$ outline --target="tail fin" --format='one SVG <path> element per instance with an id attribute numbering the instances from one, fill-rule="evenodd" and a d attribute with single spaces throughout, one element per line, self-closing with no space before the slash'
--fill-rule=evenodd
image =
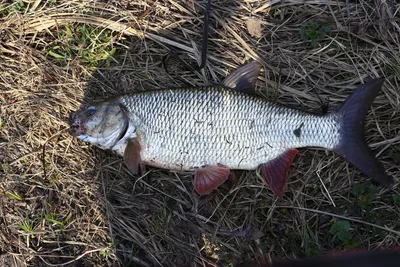
<path id="1" fill-rule="evenodd" d="M 380 78 L 378 79 L 374 79 L 358 87 L 355 91 L 336 112 L 339 117 L 340 123 L 341 139 L 339 144 L 334 151 L 351 163 L 369 177 L 393 190 L 392 187 L 393 179 L 386 174 L 384 168 L 375 157 L 369 148 L 365 140 L 364 133 L 364 122 L 367 112 L 381 88 L 384 82 L 384 79 Z"/>

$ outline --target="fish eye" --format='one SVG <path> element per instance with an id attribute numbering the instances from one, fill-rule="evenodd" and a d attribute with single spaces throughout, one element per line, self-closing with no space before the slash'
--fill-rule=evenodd
<path id="1" fill-rule="evenodd" d="M 86 116 L 89 117 L 90 117 L 95 114 L 96 110 L 96 108 L 94 107 L 89 107 L 85 113 Z"/>

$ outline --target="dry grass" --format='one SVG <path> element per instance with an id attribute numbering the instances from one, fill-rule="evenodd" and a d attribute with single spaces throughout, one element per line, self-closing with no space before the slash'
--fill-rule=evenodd
<path id="1" fill-rule="evenodd" d="M 64 264 L 70 266 L 167 266 L 195 262 L 200 265 L 215 264 L 221 266 L 249 259 L 299 257 L 321 253 L 328 250 L 355 247 L 369 249 L 397 245 L 400 240 L 400 200 L 382 187 L 378 187 L 333 153 L 314 149 L 302 149 L 291 171 L 284 199 L 276 199 L 256 172 L 238 172 L 238 185 L 226 184 L 208 196 L 200 197 L 193 191 L 192 176 L 152 168 L 142 177 L 131 177 L 120 158 L 78 141 L 67 133 L 67 117 L 83 103 L 134 91 L 190 85 L 196 86 L 217 83 L 236 67 L 251 59 L 258 59 L 265 67 L 258 83 L 258 92 L 272 101 L 317 112 L 321 109 L 317 94 L 332 107 L 341 104 L 357 85 L 371 77 L 384 77 L 386 81 L 382 93 L 375 102 L 366 124 L 367 139 L 390 175 L 397 179 L 400 175 L 400 90 L 400 3 L 393 1 L 340 1 L 318 0 L 294 1 L 256 1 L 228 0 L 212 1 L 208 62 L 205 69 L 199 72 L 192 68 L 199 63 L 204 1 L 149 0 L 145 1 L 5 1 L 1 4 L 0 45 L 0 120 L 0 191 L 2 196 L 0 212 L 0 261 L 11 266 L 39 266 Z M 160 62 L 171 48 L 179 52 L 182 61 L 174 58 L 169 62 L 169 75 L 164 70 Z M 253 31 L 255 38 L 249 34 L 247 24 L 250 18 L 262 19 L 261 32 Z M 311 28 L 316 23 L 321 25 L 316 31 Z M 325 29 L 327 34 L 318 36 Z"/>

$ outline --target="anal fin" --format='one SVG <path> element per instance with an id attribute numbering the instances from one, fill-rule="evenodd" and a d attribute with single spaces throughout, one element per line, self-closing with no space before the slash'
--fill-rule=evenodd
<path id="1" fill-rule="evenodd" d="M 194 185 L 196 191 L 201 195 L 205 195 L 211 193 L 215 189 L 226 181 L 231 175 L 230 169 L 226 166 L 222 165 L 214 166 L 210 165 L 206 165 L 206 166 L 202 168 L 197 170 L 195 174 Z"/>
<path id="2" fill-rule="evenodd" d="M 298 149 L 290 149 L 285 152 L 276 158 L 266 163 L 260 165 L 261 172 L 267 183 L 271 188 L 272 190 L 277 196 L 282 197 L 283 195 L 284 189 L 287 179 L 287 174 L 290 167 L 295 157 L 298 153 Z"/>

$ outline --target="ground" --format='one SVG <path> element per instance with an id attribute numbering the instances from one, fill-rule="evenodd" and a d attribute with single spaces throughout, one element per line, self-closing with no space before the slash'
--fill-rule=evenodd
<path id="1" fill-rule="evenodd" d="M 264 65 L 257 84 L 257 94 L 271 101 L 304 110 L 320 113 L 327 107 L 331 109 L 341 104 L 358 85 L 374 77 L 385 77 L 385 83 L 367 118 L 365 129 L 368 143 L 397 185 L 400 177 L 400 52 L 400 17 L 394 13 L 400 9 L 399 1 L 331 1 L 327 0 L 283 1 L 212 0 L 207 63 L 205 69 L 199 70 L 205 1 L 185 0 L 129 1 L 5 0 L 0 4 L 0 109 L 0 195 L 0 261 L 5 266 L 178 266 L 182 264 L 196 264 L 200 266 L 233 266 L 237 263 L 277 258 L 298 258 L 346 249 L 373 249 L 398 245 L 400 238 L 400 197 L 371 181 L 333 152 L 313 148 L 301 149 L 289 173 L 289 181 L 282 199 L 275 197 L 257 171 L 237 171 L 237 185 L 228 182 L 209 195 L 201 197 L 194 192 L 192 175 L 151 168 L 142 177 L 131 175 L 120 157 L 77 140 L 68 133 L 68 116 L 82 105 L 125 93 L 172 87 L 216 84 L 237 67 L 251 60 L 257 60 Z M 166 72 L 162 64 L 163 57 L 170 53 Z"/>

